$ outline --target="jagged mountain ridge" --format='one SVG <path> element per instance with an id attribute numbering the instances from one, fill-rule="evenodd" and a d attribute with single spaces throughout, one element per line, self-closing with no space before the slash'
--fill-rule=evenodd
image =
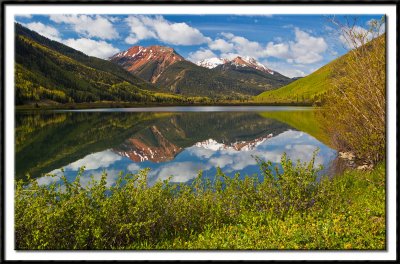
<path id="1" fill-rule="evenodd" d="M 255 59 L 251 57 L 247 56 L 243 57 L 242 56 L 238 56 L 230 60 L 222 58 L 215 58 L 206 59 L 196 62 L 196 65 L 211 69 L 215 68 L 220 65 L 226 64 L 230 64 L 239 67 L 249 67 L 261 71 L 265 73 L 274 74 L 275 72 L 264 65 L 260 63 Z"/>
<path id="2" fill-rule="evenodd" d="M 256 95 L 268 90 L 274 89 L 290 83 L 292 79 L 271 70 L 266 67 L 252 58 L 239 56 L 232 60 L 222 60 L 223 64 L 216 60 L 209 62 L 209 67 L 203 67 L 186 60 L 171 48 L 162 46 L 152 46 L 148 47 L 134 46 L 127 50 L 118 53 L 110 57 L 110 61 L 120 65 L 126 70 L 137 76 L 154 84 L 162 91 L 194 96 L 225 97 L 239 97 Z"/>
<path id="3" fill-rule="evenodd" d="M 162 46 L 155 45 L 148 47 L 138 46 L 134 46 L 125 51 L 116 54 L 109 58 L 111 61 L 115 62 L 125 68 L 128 72 L 133 72 L 143 77 L 149 81 L 155 83 L 165 69 L 176 62 L 185 60 L 184 58 L 178 54 L 171 48 Z"/>

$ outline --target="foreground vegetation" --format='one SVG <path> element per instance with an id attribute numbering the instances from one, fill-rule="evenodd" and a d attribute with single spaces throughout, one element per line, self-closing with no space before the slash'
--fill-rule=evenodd
<path id="1" fill-rule="evenodd" d="M 231 179 L 219 171 L 214 182 L 202 178 L 201 173 L 191 185 L 174 184 L 169 181 L 159 182 L 152 186 L 147 186 L 147 170 L 134 174 L 121 175 L 115 186 L 108 187 L 105 173 L 100 181 L 94 181 L 86 187 L 80 185 L 80 173 L 74 183 L 68 183 L 64 176 L 62 185 L 39 186 L 35 180 L 31 180 L 28 185 L 20 180 L 16 185 L 15 208 L 15 236 L 17 249 L 385 249 L 385 168 L 383 163 L 370 172 L 347 172 L 332 179 L 323 176 L 319 181 L 317 175 L 319 168 L 315 169 L 313 159 L 308 164 L 299 162 L 295 165 L 283 154 L 282 159 L 282 169 L 274 177 L 274 169 L 271 164 L 259 160 L 261 180 L 256 177 L 250 177 L 240 180 L 238 175 Z"/>
<path id="2" fill-rule="evenodd" d="M 370 23 L 370 29 L 365 32 L 358 32 L 357 29 L 341 26 L 343 33 L 349 45 L 355 48 L 347 54 L 347 60 L 339 64 L 335 65 L 334 70 L 335 75 L 332 82 L 333 86 L 325 96 L 324 111 L 321 119 L 334 144 L 337 149 L 353 152 L 359 158 L 373 164 L 385 159 L 386 138 L 386 47 L 385 34 L 379 35 L 385 22 L 383 17 L 381 21 L 374 21 Z M 372 35 L 373 40 L 369 41 Z"/>

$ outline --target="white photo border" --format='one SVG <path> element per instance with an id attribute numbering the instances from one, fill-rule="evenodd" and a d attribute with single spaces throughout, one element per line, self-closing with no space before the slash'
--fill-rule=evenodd
<path id="1" fill-rule="evenodd" d="M 166 5 L 152 4 L 99 4 L 95 5 L 78 3 L 73 5 L 53 4 L 9 4 L 4 5 L 5 18 L 4 31 L 5 59 L 5 96 L 4 100 L 5 106 L 5 143 L 5 168 L 4 172 L 5 212 L 3 219 L 5 223 L 4 260 L 11 260 L 142 260 L 396 260 L 396 246 L 397 231 L 396 220 L 397 213 L 396 186 L 396 166 L 397 160 L 396 143 L 396 66 L 396 48 L 397 30 L 396 20 L 397 16 L 395 4 L 370 4 L 362 3 L 354 5 L 344 4 L 303 4 L 299 5 L 287 4 L 274 5 L 262 4 L 258 5 L 234 4 L 227 5 L 221 4 L 196 5 L 190 4 L 170 4 Z M 386 222 L 387 248 L 381 251 L 240 251 L 71 251 L 23 251 L 14 249 L 14 168 L 15 164 L 14 139 L 14 117 L 15 113 L 14 96 L 14 23 L 16 14 L 77 14 L 85 14 L 231 14 L 322 14 L 386 14 L 387 42 L 387 158 L 386 176 L 387 206 Z"/>

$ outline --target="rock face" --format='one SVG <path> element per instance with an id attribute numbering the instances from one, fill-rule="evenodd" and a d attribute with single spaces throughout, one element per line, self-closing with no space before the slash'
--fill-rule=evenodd
<path id="1" fill-rule="evenodd" d="M 268 68 L 264 65 L 260 63 L 255 59 L 251 57 L 245 56 L 246 57 L 238 56 L 231 60 L 219 58 L 212 58 L 203 60 L 196 63 L 199 67 L 200 66 L 207 68 L 212 69 L 220 65 L 229 65 L 239 67 L 248 67 L 270 74 L 275 74 L 273 73 L 275 72 Z"/>
<path id="2" fill-rule="evenodd" d="M 173 48 L 156 45 L 154 46 L 145 47 L 141 46 L 134 46 L 125 51 L 116 54 L 110 57 L 110 61 L 114 62 L 124 67 L 124 69 L 132 73 L 143 73 L 141 75 L 146 75 L 146 79 L 151 82 L 155 83 L 159 77 L 164 71 L 168 67 L 173 64 L 179 61 L 183 61 L 184 58 L 175 52 Z"/>
<path id="3" fill-rule="evenodd" d="M 275 89 L 290 83 L 292 79 L 271 70 L 254 59 L 255 58 L 238 56 L 232 60 L 215 58 L 202 61 L 196 64 L 186 60 L 171 48 L 162 46 L 151 46 L 147 47 L 137 46 L 133 46 L 127 50 L 116 54 L 110 57 L 110 61 L 122 66 L 125 70 L 142 79 L 151 82 L 157 90 L 164 92 L 193 96 L 205 96 L 213 98 L 218 97 L 230 97 L 234 98 L 252 96 L 259 94 L 267 90 Z"/>
<path id="4" fill-rule="evenodd" d="M 157 163 L 171 161 L 184 149 L 167 140 L 155 126 L 150 129 L 156 141 L 151 144 L 144 139 L 139 137 L 130 138 L 119 148 L 113 150 L 118 154 L 129 158 L 135 162 L 151 161 Z M 274 135 L 269 133 L 268 135 L 248 141 L 239 141 L 225 144 L 223 143 L 219 143 L 215 140 L 210 138 L 210 139 L 195 143 L 194 146 L 215 151 L 222 150 L 248 151 L 253 150 L 258 146 Z"/>
<path id="5" fill-rule="evenodd" d="M 175 145 L 166 139 L 161 133 L 155 125 L 150 128 L 151 137 L 153 138 L 153 142 L 149 142 L 144 138 L 136 137 L 128 139 L 121 148 L 113 150 L 121 156 L 125 156 L 136 162 L 142 162 L 147 160 L 158 163 L 173 160 L 176 155 L 182 151 L 182 148 Z"/>

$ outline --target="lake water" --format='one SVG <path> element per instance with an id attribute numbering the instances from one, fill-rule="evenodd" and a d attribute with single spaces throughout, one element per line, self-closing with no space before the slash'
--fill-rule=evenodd
<path id="1" fill-rule="evenodd" d="M 24 179 L 28 173 L 42 184 L 59 181 L 62 167 L 68 180 L 74 180 L 80 167 L 85 165 L 85 171 L 81 180 L 82 185 L 87 185 L 92 174 L 96 180 L 100 178 L 103 171 L 107 172 L 107 182 L 109 186 L 115 182 L 120 172 L 136 172 L 145 168 L 150 168 L 149 177 L 149 185 L 172 176 L 171 182 L 190 183 L 201 169 L 204 177 L 213 178 L 218 167 L 228 175 L 232 176 L 239 171 L 241 177 L 258 173 L 259 169 L 255 157 L 270 161 L 279 166 L 281 155 L 285 152 L 292 160 L 309 161 L 315 149 L 319 149 L 315 165 L 323 164 L 325 173 L 337 157 L 337 152 L 328 146 L 328 140 L 315 118 L 315 109 L 300 107 L 262 107 L 258 106 L 240 107 L 202 107 L 168 107 L 78 110 L 68 111 L 64 110 L 40 112 L 16 112 L 16 179 Z M 55 177 L 42 177 L 48 173 L 55 174 Z"/>

